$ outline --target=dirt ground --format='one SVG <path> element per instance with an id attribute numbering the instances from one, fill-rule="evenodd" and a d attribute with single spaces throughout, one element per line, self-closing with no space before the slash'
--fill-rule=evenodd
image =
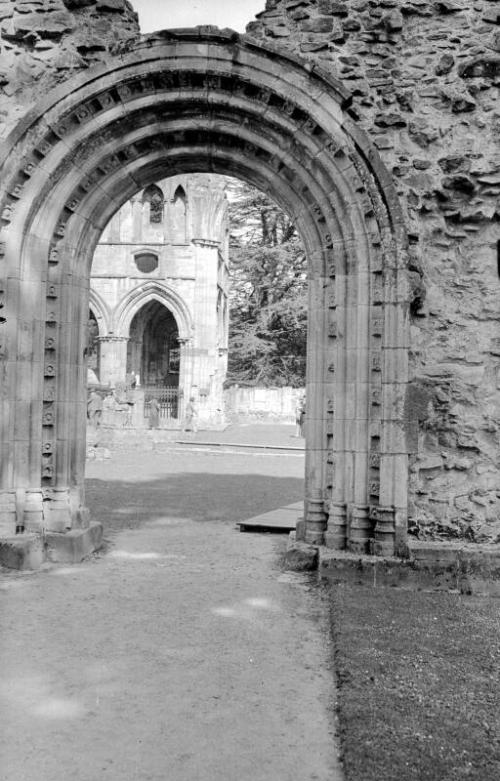
<path id="1" fill-rule="evenodd" d="M 308 576 L 283 573 L 278 565 L 286 538 L 238 532 L 234 522 L 301 499 L 303 457 L 284 455 L 165 451 L 161 453 L 122 453 L 111 460 L 89 464 L 88 501 L 94 517 L 106 523 L 105 551 L 74 567 L 52 565 L 35 574 L 0 573 L 1 624 L 0 663 L 1 781 L 92 781 L 103 778 L 113 781 L 272 781 L 335 781 L 340 778 L 333 711 L 335 697 L 326 605 Z"/>

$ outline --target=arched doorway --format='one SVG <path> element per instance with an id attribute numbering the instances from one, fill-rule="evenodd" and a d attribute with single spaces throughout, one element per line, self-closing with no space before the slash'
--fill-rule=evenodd
<path id="1" fill-rule="evenodd" d="M 160 418 L 175 419 L 179 417 L 179 401 L 180 351 L 178 326 L 174 316 L 170 310 L 157 300 L 150 300 L 134 316 L 131 322 L 127 348 L 127 374 L 133 373 L 140 378 L 140 387 L 144 397 L 144 416 L 149 417 L 149 404 L 153 397 L 158 401 Z"/>
<path id="2" fill-rule="evenodd" d="M 85 445 L 83 408 L 84 338 L 88 314 L 88 280 L 93 251 L 108 218 L 135 192 L 171 172 L 211 171 L 237 176 L 267 192 L 292 216 L 304 243 L 309 263 L 308 414 L 306 454 L 306 513 L 299 535 L 311 542 L 364 550 L 372 538 L 376 552 L 390 552 L 406 537 L 408 461 L 404 399 L 408 380 L 408 297 L 406 270 L 406 239 L 396 193 L 376 151 L 349 112 L 349 94 L 330 76 L 306 62 L 230 32 L 199 29 L 155 34 L 120 56 L 116 65 L 78 76 L 50 94 L 4 143 L 2 151 L 2 202 L 4 266 L 8 266 L 5 324 L 12 345 L 28 323 L 30 350 L 18 350 L 19 360 L 7 362 L 7 397 L 14 414 L 2 410 L 10 465 L 1 478 L 3 490 L 29 490 L 50 519 L 50 502 L 57 491 L 59 506 L 66 501 L 67 524 L 77 524 L 82 504 Z M 8 421 L 24 418 L 31 422 L 16 430 Z M 26 399 L 17 400 L 18 387 L 29 388 Z"/>
<path id="3" fill-rule="evenodd" d="M 177 323 L 173 315 L 167 308 L 157 301 L 153 300 L 143 306 L 135 315 L 131 323 L 127 351 L 127 373 L 132 372 L 139 373 L 141 385 L 178 388 L 179 384 L 180 359 L 179 334 Z"/>

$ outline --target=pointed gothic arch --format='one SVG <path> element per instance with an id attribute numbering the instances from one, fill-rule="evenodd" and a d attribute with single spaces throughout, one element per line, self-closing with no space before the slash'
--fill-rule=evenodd
<path id="1" fill-rule="evenodd" d="M 364 551 L 372 537 L 376 552 L 391 552 L 406 536 L 408 462 L 407 429 L 404 401 L 408 377 L 408 298 L 406 237 L 397 194 L 375 148 L 349 111 L 350 95 L 336 79 L 300 58 L 230 32 L 202 28 L 185 31 L 167 31 L 145 38 L 113 64 L 93 69 L 61 85 L 30 112 L 0 147 L 2 192 L 0 249 L 3 258 L 6 318 L 0 339 L 15 345 L 18 329 L 26 322 L 45 335 L 43 340 L 33 338 L 33 358 L 7 364 L 7 396 L 12 414 L 3 409 L 3 434 L 13 456 L 0 484 L 7 492 L 26 486 L 42 500 L 42 491 L 67 491 L 68 523 L 78 524 L 78 508 L 82 504 L 85 443 L 82 409 L 83 333 L 88 304 L 87 285 L 94 248 L 108 219 L 134 193 L 168 173 L 215 172 L 237 176 L 266 192 L 291 215 L 304 242 L 309 265 L 308 410 L 306 457 L 306 515 L 298 536 L 312 542 Z M 16 396 L 18 386 L 31 386 L 29 438 L 19 442 L 13 422 L 28 411 Z"/>
<path id="2" fill-rule="evenodd" d="M 152 281 L 143 284 L 123 297 L 115 311 L 113 324 L 116 334 L 125 337 L 129 335 L 130 324 L 138 311 L 151 301 L 157 301 L 165 306 L 173 315 L 177 323 L 180 339 L 188 339 L 192 337 L 193 328 L 192 315 L 182 297 L 172 288 L 158 281 Z"/>
<path id="3" fill-rule="evenodd" d="M 185 244 L 187 239 L 187 197 L 184 188 L 179 184 L 174 193 L 171 206 L 172 222 L 172 241 L 174 244 L 178 243 Z"/>
<path id="4" fill-rule="evenodd" d="M 89 291 L 89 308 L 92 310 L 99 328 L 99 337 L 105 336 L 108 334 L 110 326 L 110 312 L 107 304 L 99 293 L 91 288 Z"/>

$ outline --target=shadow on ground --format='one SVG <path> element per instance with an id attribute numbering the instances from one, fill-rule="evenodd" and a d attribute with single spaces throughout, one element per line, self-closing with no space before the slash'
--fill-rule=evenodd
<path id="1" fill-rule="evenodd" d="M 105 534 L 137 527 L 144 523 L 166 517 L 190 519 L 196 521 L 217 521 L 237 522 L 302 500 L 304 481 L 298 478 L 269 476 L 257 474 L 241 474 L 179 473 L 151 481 L 144 481 L 87 479 L 86 484 L 86 501 L 93 519 L 104 523 Z"/>

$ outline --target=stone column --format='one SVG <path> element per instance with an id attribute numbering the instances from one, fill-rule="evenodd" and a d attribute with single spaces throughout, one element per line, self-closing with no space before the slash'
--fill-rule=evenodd
<path id="1" fill-rule="evenodd" d="M 178 419 L 181 421 L 184 415 L 185 404 L 191 393 L 193 382 L 194 361 L 193 346 L 193 339 L 190 337 L 181 337 L 178 339 L 180 350 L 180 362 L 179 385 Z"/>
<path id="2" fill-rule="evenodd" d="M 305 430 L 306 438 L 305 499 L 306 503 L 305 512 L 304 537 L 305 541 L 314 544 L 323 544 L 327 521 L 324 509 L 325 491 L 325 473 L 327 444 L 326 431 L 326 411 L 325 406 L 326 388 L 324 372 L 325 366 L 325 340 L 327 331 L 325 322 L 324 293 L 324 281 L 322 277 L 309 279 L 309 312 L 307 354 L 307 376 L 306 421 Z M 297 537 L 303 537 L 300 530 Z"/>
<path id="3" fill-rule="evenodd" d="M 102 384 L 109 384 L 113 386 L 118 382 L 123 382 L 125 378 L 127 362 L 127 348 L 128 338 L 117 336 L 106 336 L 99 337 L 100 353 L 100 375 L 99 379 Z"/>
<path id="4" fill-rule="evenodd" d="M 128 362 L 129 368 L 139 374 L 140 384 L 143 384 L 142 369 L 142 358 L 143 338 L 135 338 L 129 337 L 129 342 L 127 346 Z M 124 367 L 127 368 L 127 361 Z"/>

